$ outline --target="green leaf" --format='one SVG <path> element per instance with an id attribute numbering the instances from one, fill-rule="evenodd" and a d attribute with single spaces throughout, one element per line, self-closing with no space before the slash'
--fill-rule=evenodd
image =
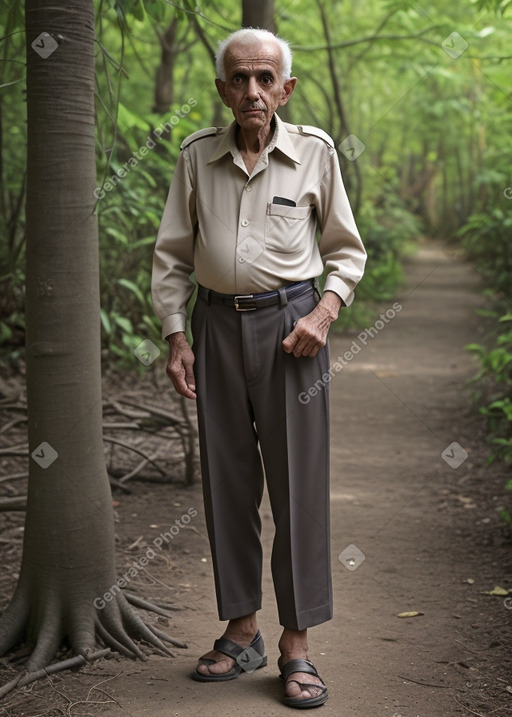
<path id="1" fill-rule="evenodd" d="M 118 108 L 118 121 L 120 128 L 124 131 L 135 127 L 148 132 L 151 128 L 149 122 L 139 115 L 130 110 L 123 104 L 119 101 Z"/>
<path id="2" fill-rule="evenodd" d="M 118 280 L 119 284 L 124 287 L 131 291 L 137 298 L 141 304 L 145 305 L 145 299 L 140 289 L 136 284 L 129 280 L 124 278 Z"/>
<path id="3" fill-rule="evenodd" d="M 107 227 L 105 230 L 106 234 L 111 236 L 118 240 L 122 245 L 128 245 L 128 239 L 125 233 L 119 230 L 114 227 Z"/>
<path id="4" fill-rule="evenodd" d="M 104 309 L 100 309 L 100 314 L 101 322 L 105 331 L 109 336 L 112 332 L 112 328 L 111 323 L 109 317 L 107 313 Z"/>
<path id="5" fill-rule="evenodd" d="M 144 5 L 142 0 L 116 0 L 114 7 L 123 23 L 125 22 L 130 15 L 142 22 L 145 17 Z"/>
<path id="6" fill-rule="evenodd" d="M 114 318 L 115 323 L 125 332 L 129 334 L 133 334 L 133 327 L 131 322 L 128 318 L 116 316 Z"/>
<path id="7" fill-rule="evenodd" d="M 165 11 L 166 9 L 164 0 L 144 0 L 144 6 L 147 14 L 159 22 L 162 22 L 165 18 Z"/>
<path id="8" fill-rule="evenodd" d="M 0 342 L 5 342 L 9 341 L 12 337 L 12 331 L 8 325 L 4 322 L 0 322 Z"/>

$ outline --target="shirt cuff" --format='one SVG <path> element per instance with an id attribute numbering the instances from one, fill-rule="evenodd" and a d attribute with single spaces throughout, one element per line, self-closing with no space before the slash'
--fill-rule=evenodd
<path id="1" fill-rule="evenodd" d="M 162 338 L 165 340 L 167 336 L 173 333 L 186 331 L 186 316 L 179 313 L 166 316 L 162 321 Z"/>
<path id="2" fill-rule="evenodd" d="M 339 277 L 333 276 L 327 276 L 323 290 L 323 292 L 332 291 L 340 297 L 345 307 L 350 306 L 354 299 L 354 293 Z"/>

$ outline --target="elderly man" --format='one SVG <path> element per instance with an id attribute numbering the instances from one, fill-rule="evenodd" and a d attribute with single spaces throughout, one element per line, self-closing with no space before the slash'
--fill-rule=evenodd
<path id="1" fill-rule="evenodd" d="M 201 658 L 192 677 L 200 681 L 223 681 L 267 664 L 256 615 L 261 606 L 262 561 L 260 507 L 265 474 L 275 527 L 271 566 L 281 626 L 279 669 L 285 684 L 285 705 L 300 708 L 320 706 L 327 700 L 327 688 L 308 658 L 307 629 L 332 618 L 329 531 L 328 331 L 341 306 L 351 304 L 354 288 L 362 275 L 366 257 L 344 189 L 333 141 L 320 129 L 283 123 L 275 112 L 289 100 L 298 79 L 291 76 L 291 55 L 288 44 L 268 31 L 247 29 L 232 34 L 218 47 L 216 88 L 235 119 L 228 127 L 196 131 L 183 142 L 157 238 L 153 271 L 153 300 L 170 350 L 167 371 L 177 392 L 197 402 L 205 513 L 212 554 L 219 618 L 230 622 L 212 650 Z M 194 286 L 190 277 L 194 271 L 199 291 L 192 317 L 193 351 L 186 339 L 186 307 Z M 320 299 L 314 280 L 326 269 L 325 291 Z M 316 384 L 310 402 L 299 401 L 297 396 Z"/>

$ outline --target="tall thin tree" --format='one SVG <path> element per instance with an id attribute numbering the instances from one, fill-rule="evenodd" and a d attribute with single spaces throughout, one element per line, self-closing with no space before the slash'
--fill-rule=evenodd
<path id="1" fill-rule="evenodd" d="M 110 589 L 116 585 L 112 501 L 103 455 L 100 356 L 98 241 L 93 192 L 96 184 L 94 130 L 94 0 L 70 0 L 56 4 L 55 0 L 26 0 L 25 13 L 27 48 L 27 116 L 28 150 L 26 226 L 26 328 L 28 424 L 30 460 L 28 498 L 21 570 L 15 593 L 0 621 L 0 655 L 24 639 L 33 649 L 26 667 L 32 671 L 46 666 L 66 638 L 75 653 L 88 656 L 99 641 L 126 654 L 144 656 L 132 638 L 143 638 L 165 650 L 163 644 L 141 620 L 120 591 Z M 107 593 L 112 599 L 96 601 Z"/>

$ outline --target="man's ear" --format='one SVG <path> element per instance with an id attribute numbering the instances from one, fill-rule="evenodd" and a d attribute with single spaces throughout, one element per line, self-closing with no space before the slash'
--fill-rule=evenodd
<path id="1" fill-rule="evenodd" d="M 227 102 L 226 91 L 226 83 L 218 78 L 215 79 L 215 84 L 220 97 L 222 101 L 225 106 L 230 107 L 230 105 L 228 101 Z"/>
<path id="2" fill-rule="evenodd" d="M 283 92 L 279 101 L 279 106 L 284 106 L 288 101 L 290 97 L 294 90 L 297 83 L 297 77 L 293 77 L 284 82 L 283 87 Z"/>

